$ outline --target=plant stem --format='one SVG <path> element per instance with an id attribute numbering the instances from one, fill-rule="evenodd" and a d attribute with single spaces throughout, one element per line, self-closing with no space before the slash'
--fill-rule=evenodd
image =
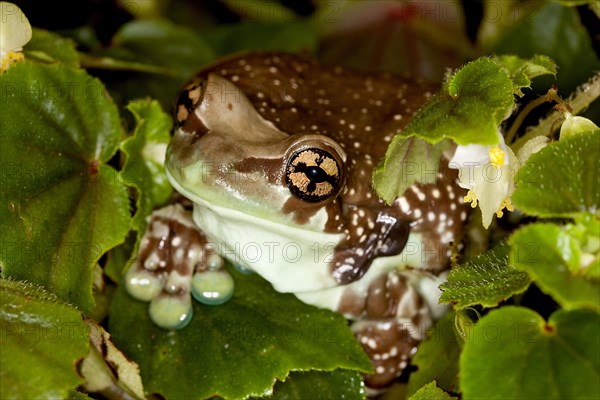
<path id="1" fill-rule="evenodd" d="M 588 107 L 590 103 L 600 97 L 600 72 L 598 72 L 587 82 L 579 87 L 567 101 L 569 106 L 568 111 L 576 115 L 580 113 Z M 512 147 L 515 152 L 519 150 L 527 141 L 534 137 L 543 135 L 548 137 L 562 125 L 556 122 L 566 110 L 557 109 L 539 122 L 539 124 L 526 132 L 526 134 L 515 141 Z M 562 99 L 560 103 L 565 103 Z M 514 129 L 511 125 L 511 131 Z"/>

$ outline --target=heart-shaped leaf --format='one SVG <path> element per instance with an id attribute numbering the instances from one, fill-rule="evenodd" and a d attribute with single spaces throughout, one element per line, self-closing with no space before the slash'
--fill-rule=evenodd
<path id="1" fill-rule="evenodd" d="M 527 272 L 540 288 L 552 297 L 565 308 L 591 307 L 600 310 L 600 279 L 592 274 L 588 274 L 586 270 L 582 265 L 581 248 L 580 241 L 567 230 L 553 224 L 545 224 L 539 223 L 526 226 L 517 231 L 510 239 L 512 249 L 510 257 L 511 264 L 522 270 Z M 596 242 L 600 241 L 600 232 L 596 231 L 594 234 Z"/>
<path id="2" fill-rule="evenodd" d="M 116 152 L 121 134 L 119 114 L 100 82 L 82 71 L 57 64 L 49 66 L 25 62 L 14 67 L 0 76 L 2 105 L 0 123 L 0 146 L 2 157 L 0 176 L 2 183 L 0 217 L 2 252 L 0 256 L 3 276 L 25 280 L 43 285 L 62 299 L 71 302 L 87 312 L 93 308 L 92 283 L 92 267 L 107 250 L 122 242 L 128 229 L 130 216 L 126 187 L 119 181 L 116 171 L 106 164 Z"/>
<path id="3" fill-rule="evenodd" d="M 550 144 L 530 157 L 526 163 L 519 171 L 516 183 L 517 187 L 512 197 L 514 204 L 523 211 L 531 215 L 542 217 L 574 217 L 583 212 L 596 213 L 600 208 L 600 183 L 598 179 L 600 172 L 600 131 L 595 131 L 571 136 Z"/>
<path id="4" fill-rule="evenodd" d="M 465 343 L 460 360 L 460 383 L 464 398 L 493 399 L 527 399 L 540 398 L 552 400 L 597 398 L 600 373 L 600 314 L 590 310 L 559 311 L 553 314 L 547 322 L 535 312 L 527 308 L 508 306 L 490 312 L 475 325 L 472 337 Z"/>
<path id="5" fill-rule="evenodd" d="M 290 294 L 276 293 L 266 281 L 256 275 L 245 275 L 232 271 L 236 287 L 234 297 L 222 306 L 207 306 L 194 302 L 193 316 L 189 325 L 180 331 L 166 331 L 155 325 L 148 316 L 148 304 L 133 300 L 121 287 L 114 298 L 109 319 L 110 332 L 116 345 L 139 364 L 145 388 L 148 393 L 158 393 L 167 398 L 180 398 L 201 399 L 217 395 L 226 398 L 269 395 L 276 380 L 284 381 L 291 371 L 323 370 L 332 371 L 339 368 L 368 372 L 371 368 L 371 363 L 350 331 L 344 318 L 336 313 L 306 305 Z"/>
<path id="6" fill-rule="evenodd" d="M 510 78 L 508 70 L 499 61 L 488 58 L 481 58 L 465 65 L 449 78 L 438 95 L 433 98 L 415 115 L 401 135 L 405 137 L 414 135 L 433 143 L 437 142 L 445 138 L 450 138 L 459 144 L 468 144 L 475 143 L 485 145 L 498 145 L 498 127 L 502 121 L 510 115 L 514 104 L 513 83 Z"/>

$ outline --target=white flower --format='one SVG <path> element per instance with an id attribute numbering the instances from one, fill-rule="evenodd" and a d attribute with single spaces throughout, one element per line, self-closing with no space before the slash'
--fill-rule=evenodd
<path id="1" fill-rule="evenodd" d="M 515 211 L 510 199 L 515 187 L 515 176 L 519 163 L 513 151 L 506 146 L 502 134 L 498 132 L 500 144 L 496 146 L 488 146 L 473 144 L 462 146 L 458 146 L 453 157 L 450 161 L 450 168 L 459 169 L 459 186 L 469 190 L 463 202 L 470 202 L 473 209 L 479 204 L 482 214 L 483 227 L 488 228 L 495 214 L 501 218 L 504 210 Z"/>
<path id="2" fill-rule="evenodd" d="M 11 64 L 23 59 L 22 49 L 25 44 L 28 43 L 32 36 L 32 30 L 28 20 L 20 9 L 14 4 L 7 2 L 0 2 L 0 72 L 7 70 Z"/>

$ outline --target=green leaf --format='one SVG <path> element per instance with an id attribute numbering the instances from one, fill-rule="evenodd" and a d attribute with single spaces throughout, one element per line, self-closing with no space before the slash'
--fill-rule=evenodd
<path id="1" fill-rule="evenodd" d="M 435 380 L 422 387 L 414 394 L 408 400 L 447 400 L 456 399 L 456 397 L 450 395 L 443 390 L 437 387 Z"/>
<path id="2" fill-rule="evenodd" d="M 554 224 L 537 223 L 521 228 L 510 239 L 512 250 L 510 257 L 511 264 L 526 272 L 544 292 L 552 296 L 562 307 L 570 309 L 582 307 L 590 307 L 600 310 L 600 281 L 598 277 L 588 276 L 581 267 L 581 250 L 579 241 L 567 231 Z M 600 233 L 596 233 L 597 238 Z"/>
<path id="3" fill-rule="evenodd" d="M 155 73 L 115 74 L 107 74 L 104 81 L 120 104 L 124 104 L 136 99 L 150 97 L 158 100 L 166 111 L 171 109 L 174 100 L 182 86 L 200 69 L 215 58 L 215 54 L 206 42 L 203 36 L 190 29 L 165 20 L 131 21 L 121 27 L 112 39 L 113 47 L 93 56 L 108 57 L 112 59 L 111 64 L 119 63 L 126 67 L 128 62 L 136 64 L 130 66 L 143 70 L 150 71 L 154 69 Z"/>
<path id="4" fill-rule="evenodd" d="M 389 146 L 385 157 L 373 172 L 373 185 L 379 196 L 389 204 L 398 196 L 402 196 L 406 189 L 416 182 L 434 183 L 439 169 L 439 161 L 443 152 L 450 146 L 446 140 L 433 145 L 424 140 L 414 136 L 406 138 L 396 135 Z"/>
<path id="5" fill-rule="evenodd" d="M 436 324 L 428 333 L 427 339 L 420 344 L 416 355 L 412 358 L 411 364 L 417 366 L 417 371 L 411 374 L 408 385 L 408 394 L 412 395 L 429 382 L 436 380 L 438 386 L 446 391 L 455 392 L 459 392 L 458 387 L 458 364 L 461 348 L 457 340 L 455 329 L 455 319 L 456 315 L 453 313 L 448 313 L 441 319 Z"/>
<path id="6" fill-rule="evenodd" d="M 281 22 L 291 21 L 295 15 L 292 10 L 276 2 L 269 0 L 254 0 L 251 2 L 235 0 L 222 0 L 235 14 L 242 16 L 246 19 L 257 21 L 272 22 L 276 21 Z"/>
<path id="7" fill-rule="evenodd" d="M 593 133 L 575 135 L 550 144 L 530 157 L 527 162 L 519 171 L 516 184 L 517 188 L 513 194 L 512 200 L 516 207 L 528 214 L 540 217 L 573 217 L 583 212 L 596 213 L 600 208 L 600 185 L 598 179 L 600 172 L 600 130 Z"/>
<path id="8" fill-rule="evenodd" d="M 542 55 L 536 55 L 529 60 L 526 60 L 514 55 L 504 55 L 497 58 L 508 70 L 514 86 L 514 93 L 519 96 L 523 96 L 522 88 L 529 88 L 532 79 L 539 76 L 551 74 L 551 75 L 556 76 L 557 70 L 557 66 L 549 57 Z"/>
<path id="9" fill-rule="evenodd" d="M 491 312 L 479 321 L 474 330 L 473 339 L 465 344 L 460 361 L 460 383 L 465 399 L 475 398 L 486 399 L 592 399 L 598 396 L 600 377 L 600 315 L 590 310 L 559 311 L 553 314 L 547 324 L 536 312 L 525 308 L 508 306 Z"/>
<path id="10" fill-rule="evenodd" d="M 2 105 L 0 123 L 0 147 L 2 156 L 1 183 L 0 231 L 2 275 L 41 284 L 64 300 L 71 302 L 87 312 L 92 310 L 94 303 L 92 292 L 92 269 L 101 256 L 109 249 L 122 242 L 128 229 L 130 214 L 126 188 L 118 181 L 116 171 L 105 164 L 116 152 L 121 132 L 120 120 L 116 107 L 108 97 L 101 83 L 81 70 L 72 69 L 59 64 L 50 66 L 25 62 L 10 68 L 8 72 L 0 76 Z"/>
<path id="11" fill-rule="evenodd" d="M 513 85 L 507 69 L 496 60 L 488 58 L 480 58 L 464 66 L 448 79 L 441 92 L 430 100 L 416 115 L 401 134 L 403 137 L 417 136 L 433 143 L 437 142 L 445 138 L 451 138 L 459 144 L 465 144 L 475 143 L 485 145 L 494 145 L 498 143 L 498 127 L 503 120 L 510 115 L 514 104 Z"/>
<path id="12" fill-rule="evenodd" d="M 448 281 L 441 285 L 442 294 L 439 302 L 452 303 L 456 309 L 460 309 L 479 304 L 485 307 L 495 307 L 501 302 L 513 296 L 526 290 L 531 281 L 527 274 L 515 268 L 509 264 L 509 254 L 511 247 L 507 242 L 503 242 L 494 248 L 470 261 L 453 269 L 448 276 Z"/>
<path id="13" fill-rule="evenodd" d="M 78 53 L 75 48 L 75 43 L 70 39 L 62 37 L 54 33 L 45 30 L 33 28 L 32 39 L 24 48 L 25 55 L 33 59 L 47 63 L 52 63 L 59 62 L 72 67 L 79 67 L 79 58 Z"/>
<path id="14" fill-rule="evenodd" d="M 317 51 L 319 42 L 318 30 L 314 21 L 310 19 L 306 19 L 285 23 L 272 22 L 267 23 L 261 22 L 245 22 L 219 27 L 205 33 L 205 38 L 214 51 L 219 55 L 225 55 L 241 51 L 266 51 L 309 52 L 313 53 Z"/>
<path id="15" fill-rule="evenodd" d="M 163 164 L 167 146 L 170 140 L 170 132 L 172 125 L 172 120 L 167 114 L 163 112 L 158 102 L 149 100 L 139 100 L 129 104 L 127 108 L 135 117 L 136 125 L 133 135 L 121 144 L 121 149 L 126 156 L 121 175 L 126 184 L 135 187 L 138 193 L 137 202 L 137 210 L 132 221 L 132 228 L 143 233 L 146 224 L 145 219 L 155 207 L 164 204 L 170 197 L 173 190 L 167 178 Z"/>
<path id="16" fill-rule="evenodd" d="M 581 23 L 577 10 L 573 8 L 564 7 L 553 1 L 536 3 L 528 3 L 518 12 L 508 13 L 501 16 L 504 20 L 515 18 L 512 16 L 521 16 L 520 20 L 510 29 L 504 33 L 501 40 L 490 50 L 496 54 L 515 54 L 522 58 L 529 58 L 539 54 L 543 54 L 555 61 L 560 71 L 556 81 L 560 92 L 566 95 L 570 93 L 580 84 L 588 79 L 594 70 L 600 69 L 600 62 L 593 48 L 589 34 Z M 553 81 L 544 81 L 545 91 Z"/>
<path id="17" fill-rule="evenodd" d="M 291 372 L 284 382 L 277 381 L 273 389 L 273 397 L 267 397 L 276 400 L 309 399 L 338 399 L 361 400 L 366 399 L 366 393 L 361 375 L 357 371 L 341 370 L 337 370 L 330 372 L 317 371 L 297 372 Z"/>
<path id="18" fill-rule="evenodd" d="M 77 362 L 88 354 L 89 340 L 89 329 L 82 319 L 80 312 L 34 284 L 0 279 L 0 399 L 66 398 L 71 391 L 84 382 L 75 369 Z"/>
<path id="19" fill-rule="evenodd" d="M 194 302 L 193 317 L 189 325 L 182 330 L 170 332 L 157 327 L 148 317 L 148 304 L 133 300 L 121 287 L 116 294 L 109 319 L 110 331 L 117 346 L 139 364 L 145 388 L 148 393 L 159 393 L 166 398 L 204 398 L 216 395 L 226 398 L 241 398 L 247 396 L 261 396 L 269 393 L 276 379 L 285 380 L 291 370 L 318 370 L 331 371 L 339 368 L 368 372 L 373 366 L 348 328 L 345 319 L 338 314 L 306 305 L 292 295 L 275 292 L 269 284 L 256 275 L 244 275 L 232 270 L 236 286 L 234 297 L 224 305 L 210 307 Z"/>

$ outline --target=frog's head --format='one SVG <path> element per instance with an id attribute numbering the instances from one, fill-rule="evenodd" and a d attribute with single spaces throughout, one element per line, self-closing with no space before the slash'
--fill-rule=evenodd
<path id="1" fill-rule="evenodd" d="M 222 252 L 237 263 L 256 270 L 272 282 L 282 291 L 310 290 L 335 285 L 328 268 L 321 262 L 315 263 L 314 257 L 321 251 L 320 258 L 326 257 L 340 240 L 340 233 L 331 229 L 332 216 L 339 208 L 335 201 L 344 186 L 346 154 L 339 144 L 327 136 L 306 132 L 282 132 L 272 123 L 261 116 L 242 92 L 231 81 L 211 72 L 204 81 L 190 85 L 182 92 L 176 112 L 178 126 L 167 152 L 166 168 L 169 178 L 176 189 L 194 203 L 196 222 Z M 279 285 L 281 268 L 286 268 L 286 280 Z M 302 276 L 302 282 L 294 281 L 292 269 Z M 307 269 L 317 270 L 311 283 Z M 287 282 L 294 282 L 293 289 L 287 288 Z M 322 246 L 329 246 L 329 251 L 322 250 Z M 293 263 L 293 269 L 285 266 Z"/>
<path id="2" fill-rule="evenodd" d="M 167 154 L 166 168 L 178 190 L 196 203 L 208 203 L 240 211 L 257 217 L 286 225 L 295 225 L 292 208 L 299 208 L 303 211 L 312 214 L 332 203 L 343 187 L 346 157 L 344 150 L 333 140 L 327 136 L 303 132 L 283 132 L 261 116 L 242 92 L 230 81 L 211 72 L 205 81 L 192 85 L 184 90 L 178 108 L 177 116 L 180 126 L 176 131 Z M 311 230 L 322 231 L 323 227 L 318 218 L 311 218 L 302 228 Z"/>

